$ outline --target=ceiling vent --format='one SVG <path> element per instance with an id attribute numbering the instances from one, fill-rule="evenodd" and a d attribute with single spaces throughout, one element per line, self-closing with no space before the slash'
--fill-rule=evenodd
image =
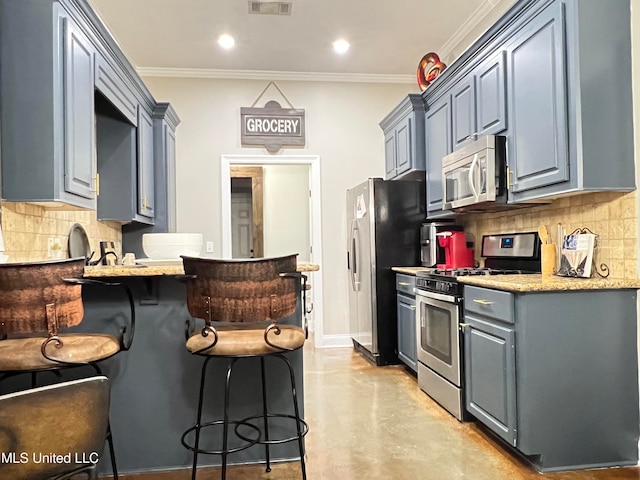
<path id="1" fill-rule="evenodd" d="M 249 0 L 248 4 L 249 8 L 249 14 L 272 15 L 291 15 L 292 2 L 264 2 L 252 0 Z"/>

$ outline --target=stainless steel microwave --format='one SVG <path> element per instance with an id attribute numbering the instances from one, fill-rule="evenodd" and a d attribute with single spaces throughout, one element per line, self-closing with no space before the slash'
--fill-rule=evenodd
<path id="1" fill-rule="evenodd" d="M 443 158 L 442 178 L 443 192 L 443 209 L 447 210 L 462 211 L 485 210 L 490 209 L 506 202 L 506 136 L 487 135 L 480 137 Z"/>

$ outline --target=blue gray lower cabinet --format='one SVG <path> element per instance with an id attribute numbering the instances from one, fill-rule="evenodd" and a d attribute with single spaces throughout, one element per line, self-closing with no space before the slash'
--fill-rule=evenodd
<path id="1" fill-rule="evenodd" d="M 511 293 L 465 285 L 464 295 L 465 381 L 467 409 L 481 422 L 522 454 L 541 472 L 637 464 L 640 432 L 638 377 L 636 290 L 599 290 L 564 292 Z"/>
<path id="2" fill-rule="evenodd" d="M 103 373 L 109 377 L 111 384 L 111 423 L 119 473 L 147 472 L 191 467 L 192 455 L 180 442 L 182 433 L 195 424 L 201 371 L 204 357 L 191 355 L 185 348 L 184 325 L 189 316 L 186 306 L 186 285 L 171 277 L 136 278 L 122 280 L 133 289 L 137 312 L 135 336 L 131 349 L 101 363 Z M 110 328 L 114 334 L 129 310 L 126 300 L 117 290 L 98 287 L 83 287 L 85 317 L 79 328 L 89 331 L 102 331 Z M 232 376 L 230 401 L 232 418 L 244 418 L 261 412 L 260 359 L 248 359 L 239 361 Z M 279 413 L 293 413 L 288 373 L 282 362 L 271 362 L 267 359 L 268 400 L 270 409 Z M 208 366 L 204 418 L 209 420 L 223 418 L 224 385 L 227 363 L 225 359 L 213 359 Z M 264 447 L 257 445 L 229 457 L 230 463 L 253 463 L 264 460 Z M 302 351 L 287 354 L 295 370 L 299 403 L 302 410 L 304 404 Z M 271 460 L 299 458 L 297 442 L 271 446 Z M 202 448 L 219 448 L 221 444 L 213 440 L 210 435 L 221 435 L 221 431 L 214 428 L 201 433 Z M 199 465 L 220 465 L 220 455 L 199 455 Z M 272 435 L 294 434 L 294 425 L 273 427 Z M 98 471 L 103 474 L 112 472 L 106 449 Z M 283 321 L 299 323 L 301 318 L 300 305 L 295 314 Z M 81 374 L 74 369 L 63 373 L 64 377 Z M 98 319 L 108 319 L 103 326 Z"/>
<path id="3" fill-rule="evenodd" d="M 417 350 L 416 327 L 416 305 L 414 289 L 415 283 L 415 277 L 410 275 L 398 274 L 396 276 L 397 303 L 398 357 L 404 363 L 413 371 L 417 373 Z"/>

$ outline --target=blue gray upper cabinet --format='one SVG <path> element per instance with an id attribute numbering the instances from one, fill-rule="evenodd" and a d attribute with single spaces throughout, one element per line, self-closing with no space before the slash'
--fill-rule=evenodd
<path id="1" fill-rule="evenodd" d="M 630 4 L 628 0 L 601 2 L 593 0 L 558 0 L 535 3 L 526 19 L 519 24 L 506 47 L 508 52 L 507 71 L 509 113 L 508 156 L 510 183 L 509 202 L 516 202 L 576 192 L 607 190 L 629 191 L 635 188 L 631 75 Z M 603 72 L 615 73 L 607 76 L 604 82 Z"/>
<path id="2" fill-rule="evenodd" d="M 498 134 L 507 136 L 508 203 L 518 203 L 589 191 L 628 191 L 636 188 L 633 141 L 630 12 L 630 0 L 518 0 L 511 8 L 433 82 L 422 94 L 427 106 L 427 177 L 437 174 L 443 151 L 443 139 L 430 137 L 429 115 L 449 99 L 451 120 L 451 148 L 456 149 L 478 134 Z M 437 215 L 437 192 L 431 194 L 430 211 Z"/>
<path id="3" fill-rule="evenodd" d="M 385 137 L 385 179 L 424 179 L 425 164 L 424 141 L 424 104 L 421 94 L 410 94 L 380 122 L 380 126 L 383 130 Z"/>
<path id="4" fill-rule="evenodd" d="M 142 247 L 142 237 L 143 233 L 166 232 L 176 232 L 176 226 L 176 139 L 175 132 L 180 120 L 175 111 L 169 103 L 158 103 L 154 109 L 152 115 L 153 130 L 154 184 L 162 187 L 154 189 L 153 222 L 145 222 L 149 225 L 142 225 L 142 217 L 138 214 L 138 221 L 123 225 L 122 229 L 123 235 L 123 251 L 132 252 L 139 256 L 145 256 Z"/>
<path id="5" fill-rule="evenodd" d="M 96 204 L 96 165 L 93 148 L 94 107 L 93 103 L 94 75 L 93 65 L 95 52 L 94 46 L 60 3 L 42 2 L 17 2 L 10 0 L 1 0 L 0 5 L 0 68 L 3 77 L 0 85 L 2 132 L 2 197 L 7 201 L 27 201 L 94 209 Z"/>
<path id="6" fill-rule="evenodd" d="M 566 95 L 564 5 L 556 1 L 542 11 L 526 24 L 508 47 L 508 85 L 510 128 L 508 147 L 510 191 L 514 194 L 569 180 Z"/>
<path id="7" fill-rule="evenodd" d="M 478 66 L 453 87 L 451 95 L 452 109 L 453 145 L 454 150 L 475 139 L 480 135 L 496 134 L 506 130 L 506 118 L 505 51 L 500 51 Z"/>
<path id="8" fill-rule="evenodd" d="M 138 130 L 138 152 L 137 161 L 138 173 L 138 213 L 143 216 L 153 218 L 155 206 L 154 167 L 154 153 L 153 124 L 151 116 L 141 108 L 139 109 Z"/>
<path id="9" fill-rule="evenodd" d="M 428 106 L 425 116 L 426 170 L 426 176 L 427 218 L 435 218 L 452 215 L 452 212 L 443 210 L 442 165 L 442 158 L 452 152 L 451 119 L 451 97 L 447 94 Z"/>

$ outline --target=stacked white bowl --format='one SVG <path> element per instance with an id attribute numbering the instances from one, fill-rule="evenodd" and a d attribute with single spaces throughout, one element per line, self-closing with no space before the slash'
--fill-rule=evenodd
<path id="1" fill-rule="evenodd" d="M 143 234 L 142 241 L 143 250 L 149 259 L 158 260 L 180 260 L 180 255 L 193 256 L 197 256 L 201 254 L 203 243 L 203 235 L 200 233 L 151 233 L 147 234 Z"/>

